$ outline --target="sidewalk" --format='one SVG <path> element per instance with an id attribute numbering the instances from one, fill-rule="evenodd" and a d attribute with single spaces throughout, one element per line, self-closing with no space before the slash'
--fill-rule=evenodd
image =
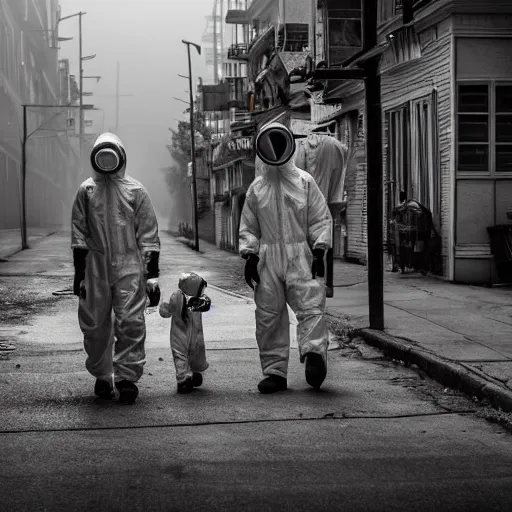
<path id="1" fill-rule="evenodd" d="M 497 407 L 512 411 L 512 288 L 488 288 L 452 284 L 412 273 L 404 274 L 385 272 L 384 295 L 385 333 L 369 330 L 368 303 L 368 287 L 365 267 L 336 261 L 334 273 L 334 297 L 328 300 L 328 315 L 342 320 L 343 330 L 349 337 L 359 335 L 367 342 L 382 349 L 391 356 L 407 363 L 414 363 L 441 382 L 481 398 L 487 398 Z"/>
<path id="2" fill-rule="evenodd" d="M 21 242 L 21 229 L 0 229 L 0 259 L 7 259 L 21 250 L 22 243 Z M 28 228 L 28 240 L 29 248 L 43 238 L 57 231 L 59 228 Z"/>
<path id="3" fill-rule="evenodd" d="M 415 364 L 445 385 L 456 388 L 478 398 L 487 399 L 497 408 L 512 412 L 512 288 L 487 288 L 453 284 L 414 273 L 403 274 L 386 271 L 384 279 L 385 323 L 385 333 L 369 330 L 367 270 L 365 266 L 336 260 L 334 270 L 334 297 L 327 300 L 327 312 L 329 316 L 341 321 L 341 331 L 348 337 L 360 336 L 368 343 L 381 349 L 387 354 L 408 364 Z M 224 259 L 235 264 L 237 255 L 218 249 L 215 245 L 200 240 L 200 249 L 206 256 Z M 244 295 L 251 296 L 248 289 Z"/>
<path id="4" fill-rule="evenodd" d="M 385 273 L 385 333 L 369 330 L 367 276 L 366 267 L 336 260 L 334 272 L 334 297 L 327 300 L 327 314 L 341 327 L 341 331 L 349 338 L 359 336 L 369 343 L 383 350 L 385 354 L 409 364 L 414 364 L 447 386 L 459 389 L 473 396 L 487 399 L 497 408 L 512 412 L 512 288 L 484 288 L 452 284 L 415 274 Z M 0 269 L 1 274 L 14 276 L 29 273 L 43 276 L 72 277 L 72 258 L 68 243 L 70 235 L 60 232 L 40 244 L 32 242 L 38 249 L 35 253 L 30 250 L 16 256 L 15 260 Z M 245 283 L 243 275 L 243 260 L 236 255 L 219 249 L 214 245 L 201 240 L 199 270 L 209 283 L 248 298 L 252 298 L 252 293 Z M 173 266 L 164 253 L 162 260 L 163 269 Z M 55 258 L 55 244 L 62 246 L 59 258 Z M 210 272 L 215 267 L 221 272 Z"/>

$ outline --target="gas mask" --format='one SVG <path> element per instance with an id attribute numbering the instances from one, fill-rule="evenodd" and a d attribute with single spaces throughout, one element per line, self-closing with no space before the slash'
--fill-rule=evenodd
<path id="1" fill-rule="evenodd" d="M 100 135 L 95 142 L 91 154 L 91 163 L 94 170 L 99 173 L 106 175 L 115 174 L 125 167 L 127 161 L 126 152 L 121 141 L 116 135 L 107 132 Z"/>
<path id="2" fill-rule="evenodd" d="M 275 167 L 279 167 L 284 165 L 290 161 L 294 155 L 296 147 L 295 138 L 291 131 L 287 127 L 280 123 L 270 123 L 260 129 L 257 135 L 255 144 L 256 148 L 256 152 L 260 159 L 267 165 Z"/>

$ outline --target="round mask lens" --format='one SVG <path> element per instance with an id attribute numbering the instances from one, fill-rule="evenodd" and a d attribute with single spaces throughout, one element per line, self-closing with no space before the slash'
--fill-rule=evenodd
<path id="1" fill-rule="evenodd" d="M 99 169 L 100 169 L 104 172 L 111 172 L 115 170 L 119 164 L 119 158 L 117 154 L 114 150 L 110 149 L 103 149 L 98 152 L 95 157 L 95 161 Z"/>
<path id="2" fill-rule="evenodd" d="M 295 142 L 293 136 L 289 130 L 283 126 L 271 126 L 262 130 L 257 137 L 256 144 L 256 150 L 258 155 L 264 163 L 274 166 L 278 166 L 283 165 L 291 159 L 295 151 Z"/>

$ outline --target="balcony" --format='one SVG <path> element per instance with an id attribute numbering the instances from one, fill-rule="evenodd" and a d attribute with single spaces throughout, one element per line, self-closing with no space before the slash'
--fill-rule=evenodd
<path id="1" fill-rule="evenodd" d="M 229 109 L 230 108 L 235 108 L 237 112 L 248 112 L 249 110 L 248 100 L 243 98 L 236 98 L 238 99 L 233 99 L 228 102 Z"/>
<path id="2" fill-rule="evenodd" d="M 248 60 L 248 45 L 244 43 L 237 44 L 232 44 L 228 49 L 228 59 L 235 60 Z"/>

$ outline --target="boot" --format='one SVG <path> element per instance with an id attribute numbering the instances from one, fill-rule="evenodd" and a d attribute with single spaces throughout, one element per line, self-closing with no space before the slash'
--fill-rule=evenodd
<path id="1" fill-rule="evenodd" d="M 114 392 L 112 386 L 112 384 L 108 381 L 97 379 L 95 383 L 94 393 L 98 398 L 106 400 L 110 400 L 114 397 Z"/>
<path id="2" fill-rule="evenodd" d="M 189 378 L 182 382 L 178 382 L 177 387 L 177 392 L 180 394 L 185 394 L 190 393 L 194 390 L 193 383 L 193 378 Z"/>
<path id="3" fill-rule="evenodd" d="M 307 383 L 315 389 L 319 389 L 324 381 L 326 377 L 327 371 L 326 365 L 321 355 L 314 353 L 310 353 L 306 355 L 305 362 L 305 375 Z"/>
<path id="4" fill-rule="evenodd" d="M 192 386 L 195 387 L 200 387 L 203 383 L 203 378 L 201 373 L 195 372 L 193 373 L 192 382 Z"/>
<path id="5" fill-rule="evenodd" d="M 287 379 L 283 377 L 275 375 L 270 375 L 263 379 L 258 385 L 258 390 L 263 394 L 268 394 L 286 390 L 287 388 Z"/>
<path id="6" fill-rule="evenodd" d="M 133 382 L 125 380 L 120 381 L 115 383 L 115 385 L 118 390 L 120 395 L 119 398 L 120 402 L 126 404 L 133 404 L 137 397 L 139 392 L 137 386 Z"/>

